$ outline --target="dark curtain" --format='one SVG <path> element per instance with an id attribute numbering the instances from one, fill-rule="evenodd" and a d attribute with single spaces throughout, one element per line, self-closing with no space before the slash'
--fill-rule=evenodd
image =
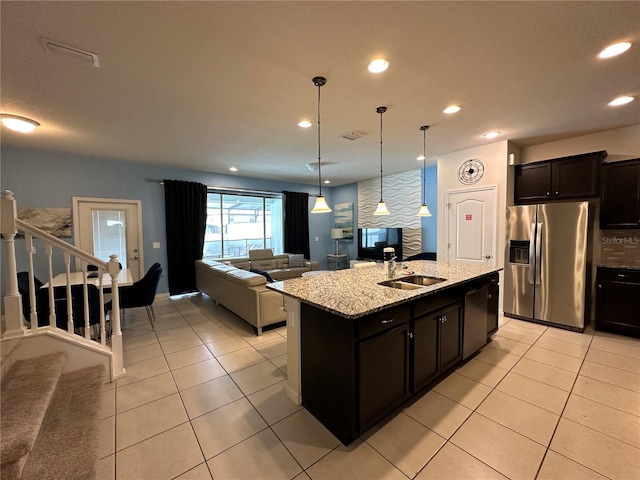
<path id="1" fill-rule="evenodd" d="M 168 262 L 167 266 L 169 291 L 171 295 L 196 291 L 195 266 L 195 261 L 202 258 L 206 223 L 207 187 L 201 183 L 170 180 L 164 180 L 167 252 Z"/>
<path id="2" fill-rule="evenodd" d="M 308 207 L 309 197 L 309 193 L 285 192 L 285 198 L 284 211 L 285 215 L 284 224 L 284 251 L 287 253 L 302 253 L 306 259 L 310 259 L 309 231 L 309 211 Z"/>

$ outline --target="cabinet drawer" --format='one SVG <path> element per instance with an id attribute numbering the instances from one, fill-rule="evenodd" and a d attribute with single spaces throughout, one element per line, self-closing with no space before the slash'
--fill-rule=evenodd
<path id="1" fill-rule="evenodd" d="M 406 304 L 369 315 L 360 319 L 358 323 L 358 329 L 357 333 L 358 339 L 362 339 L 396 326 L 400 325 L 401 323 L 409 321 L 410 317 L 410 304 Z"/>
<path id="2" fill-rule="evenodd" d="M 612 281 L 617 281 L 633 283 L 640 283 L 640 270 L 624 269 L 609 268 L 603 267 L 599 267 L 597 273 L 597 282 Z"/>

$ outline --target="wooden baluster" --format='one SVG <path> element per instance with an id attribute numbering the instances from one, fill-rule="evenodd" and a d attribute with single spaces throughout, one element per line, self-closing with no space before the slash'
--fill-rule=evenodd
<path id="1" fill-rule="evenodd" d="M 104 304 L 104 297 L 103 274 L 103 270 L 99 268 L 99 294 L 100 316 L 100 342 L 104 347 L 106 344 L 106 324 Z"/>
<path id="2" fill-rule="evenodd" d="M 84 335 L 86 340 L 91 340 L 89 309 L 88 287 L 87 280 L 87 274 L 86 267 L 83 266 L 82 273 L 83 271 L 83 296 L 84 300 L 83 304 L 84 312 Z"/>
<path id="3" fill-rule="evenodd" d="M 65 271 L 66 275 L 66 290 L 67 312 L 67 330 L 70 334 L 74 334 L 74 326 L 73 309 L 72 294 L 70 272 L 70 255 L 67 251 L 64 254 Z"/>
<path id="4" fill-rule="evenodd" d="M 16 337 L 24 335 L 24 330 L 22 318 L 22 314 L 21 296 L 18 289 L 15 244 L 15 236 L 17 232 L 15 222 L 17 215 L 17 208 L 13 193 L 9 190 L 3 190 L 0 206 L 0 231 L 4 238 L 4 242 L 6 277 L 6 283 L 4 300 L 5 330 L 1 335 L 4 338 Z"/>
<path id="5" fill-rule="evenodd" d="M 49 301 L 49 307 L 50 311 L 49 318 L 49 326 L 57 326 L 56 321 L 55 294 L 54 296 L 53 280 L 54 274 L 53 276 L 52 251 L 52 245 L 48 244 L 45 244 L 45 248 L 48 259 L 49 283 L 48 287 Z"/>
<path id="6" fill-rule="evenodd" d="M 123 363 L 123 354 L 122 335 L 120 321 L 120 309 L 118 285 L 118 275 L 120 270 L 117 255 L 110 255 L 110 260 L 108 263 L 108 270 L 111 277 L 112 300 L 111 321 L 112 333 L 111 337 L 112 361 L 112 375 L 116 378 L 122 376 L 125 371 Z"/>
<path id="7" fill-rule="evenodd" d="M 33 256 L 35 253 L 35 248 L 33 244 L 33 237 L 29 234 L 25 234 L 25 244 L 28 256 L 29 272 L 28 280 L 29 282 L 30 317 L 29 315 L 30 328 L 34 329 L 38 328 L 36 298 L 36 294 L 34 276 Z"/>

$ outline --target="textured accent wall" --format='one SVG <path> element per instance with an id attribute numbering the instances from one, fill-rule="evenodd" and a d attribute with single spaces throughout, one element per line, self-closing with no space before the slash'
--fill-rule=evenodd
<path id="1" fill-rule="evenodd" d="M 398 227 L 403 228 L 403 254 L 405 258 L 421 252 L 422 241 L 421 236 L 421 218 L 416 216 L 417 211 L 422 203 L 421 194 L 421 169 L 383 177 L 383 198 L 387 207 L 391 214 L 387 216 L 373 216 L 374 212 L 380 199 L 380 178 L 358 182 L 358 228 L 375 228 Z"/>

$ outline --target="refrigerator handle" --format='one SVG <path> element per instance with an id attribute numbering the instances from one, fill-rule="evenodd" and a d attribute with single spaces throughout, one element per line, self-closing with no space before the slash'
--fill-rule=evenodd
<path id="1" fill-rule="evenodd" d="M 534 270 L 535 266 L 534 247 L 534 239 L 536 224 L 531 222 L 529 237 L 529 259 L 528 264 L 527 279 L 529 284 L 534 284 Z"/>
<path id="2" fill-rule="evenodd" d="M 536 271 L 537 269 L 536 278 L 536 284 L 539 285 L 541 281 L 542 270 L 541 247 L 541 242 L 542 232 L 543 223 L 538 223 L 536 233 L 536 253 L 535 251 L 536 259 Z"/>

